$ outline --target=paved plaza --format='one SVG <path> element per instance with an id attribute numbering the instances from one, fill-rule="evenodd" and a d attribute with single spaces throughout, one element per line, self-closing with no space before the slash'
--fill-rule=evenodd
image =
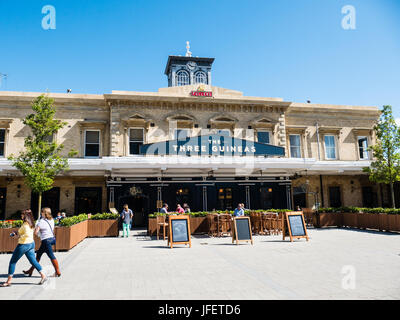
<path id="1" fill-rule="evenodd" d="M 192 248 L 182 245 L 169 249 L 164 241 L 148 237 L 145 230 L 134 230 L 129 238 L 88 238 L 68 252 L 56 252 L 62 271 L 62 278 L 52 278 L 46 286 L 34 285 L 41 279 L 37 272 L 30 278 L 21 275 L 23 269 L 29 266 L 25 257 L 18 262 L 12 288 L 0 288 L 0 299 L 186 299 L 400 299 L 400 234 L 344 229 L 309 229 L 310 240 L 282 241 L 282 236 L 254 236 L 254 245 L 246 244 L 232 245 L 230 237 L 212 238 L 204 236 L 192 236 Z M 5 281 L 10 254 L 1 254 L 0 259 L 0 281 Z M 41 265 L 49 272 L 53 272 L 49 259 L 44 254 Z"/>

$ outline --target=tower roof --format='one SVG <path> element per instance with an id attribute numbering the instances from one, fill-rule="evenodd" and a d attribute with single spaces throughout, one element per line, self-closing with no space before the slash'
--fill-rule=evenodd
<path id="1" fill-rule="evenodd" d="M 171 64 L 177 63 L 179 64 L 183 64 L 190 61 L 193 61 L 200 64 L 208 64 L 210 67 L 215 59 L 215 58 L 194 57 L 192 56 L 178 56 L 170 55 L 168 58 L 167 64 L 165 70 L 165 74 L 168 75 Z"/>

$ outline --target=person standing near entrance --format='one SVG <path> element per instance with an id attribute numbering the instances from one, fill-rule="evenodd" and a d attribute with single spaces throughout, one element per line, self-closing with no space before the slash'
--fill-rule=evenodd
<path id="1" fill-rule="evenodd" d="M 240 202 L 237 207 L 238 208 L 235 208 L 234 212 L 234 216 L 237 217 L 244 216 L 244 211 Z"/>
<path id="2" fill-rule="evenodd" d="M 129 209 L 127 204 L 125 204 L 124 207 L 123 211 L 121 212 L 121 216 L 123 227 L 123 238 L 126 230 L 126 237 L 130 236 L 129 235 L 129 231 L 131 224 L 133 216 L 133 213 L 131 209 Z"/>
<path id="3" fill-rule="evenodd" d="M 41 281 L 37 284 L 42 285 L 47 279 L 46 275 L 42 272 L 42 268 L 40 264 L 36 261 L 35 256 L 35 244 L 33 236 L 35 226 L 32 211 L 29 209 L 22 211 L 21 218 L 23 223 L 19 230 L 15 233 L 9 235 L 13 237 L 19 235 L 18 244 L 13 253 L 9 265 L 8 274 L 8 278 L 6 282 L 0 285 L 2 287 L 7 287 L 11 286 L 11 282 L 15 271 L 16 264 L 23 255 L 26 255 L 30 263 L 37 269 L 41 276 Z"/>
<path id="4" fill-rule="evenodd" d="M 54 226 L 55 225 L 54 220 L 51 213 L 51 209 L 47 207 L 41 209 L 41 219 L 37 222 L 35 230 L 36 235 L 40 234 L 41 241 L 41 245 L 39 249 L 36 254 L 36 258 L 37 262 L 39 262 L 44 252 L 50 259 L 53 266 L 55 270 L 54 277 L 60 277 L 61 275 L 59 268 L 58 262 L 53 252 L 52 245 L 56 244 L 55 243 Z M 34 270 L 34 265 L 28 270 L 22 272 L 27 275 L 31 277 Z"/>

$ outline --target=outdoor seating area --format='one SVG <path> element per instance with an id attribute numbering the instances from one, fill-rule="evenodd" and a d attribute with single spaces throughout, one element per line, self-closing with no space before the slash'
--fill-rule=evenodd
<path id="1" fill-rule="evenodd" d="M 212 212 L 190 213 L 191 228 L 191 234 L 206 234 L 211 237 L 219 237 L 232 236 L 232 230 L 233 214 L 228 211 L 226 212 Z M 283 210 L 280 212 L 257 210 L 253 211 L 246 211 L 245 215 L 250 217 L 251 227 L 253 235 L 282 235 L 283 226 L 284 212 L 290 212 L 290 210 Z M 154 216 L 149 217 L 148 230 L 148 235 L 152 236 L 155 235 L 157 240 L 161 239 L 165 240 L 168 235 L 168 215 L 155 214 Z M 310 210 L 311 220 L 311 224 L 313 212 Z"/>

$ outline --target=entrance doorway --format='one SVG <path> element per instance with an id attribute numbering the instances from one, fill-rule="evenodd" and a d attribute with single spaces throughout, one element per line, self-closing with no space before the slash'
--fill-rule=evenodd
<path id="1" fill-rule="evenodd" d="M 144 195 L 140 194 L 141 195 L 133 195 L 122 197 L 119 200 L 119 205 L 118 209 L 121 213 L 124 205 L 127 204 L 130 210 L 131 209 L 133 213 L 133 227 L 142 227 L 146 226 L 146 218 L 145 211 L 147 199 Z"/>

